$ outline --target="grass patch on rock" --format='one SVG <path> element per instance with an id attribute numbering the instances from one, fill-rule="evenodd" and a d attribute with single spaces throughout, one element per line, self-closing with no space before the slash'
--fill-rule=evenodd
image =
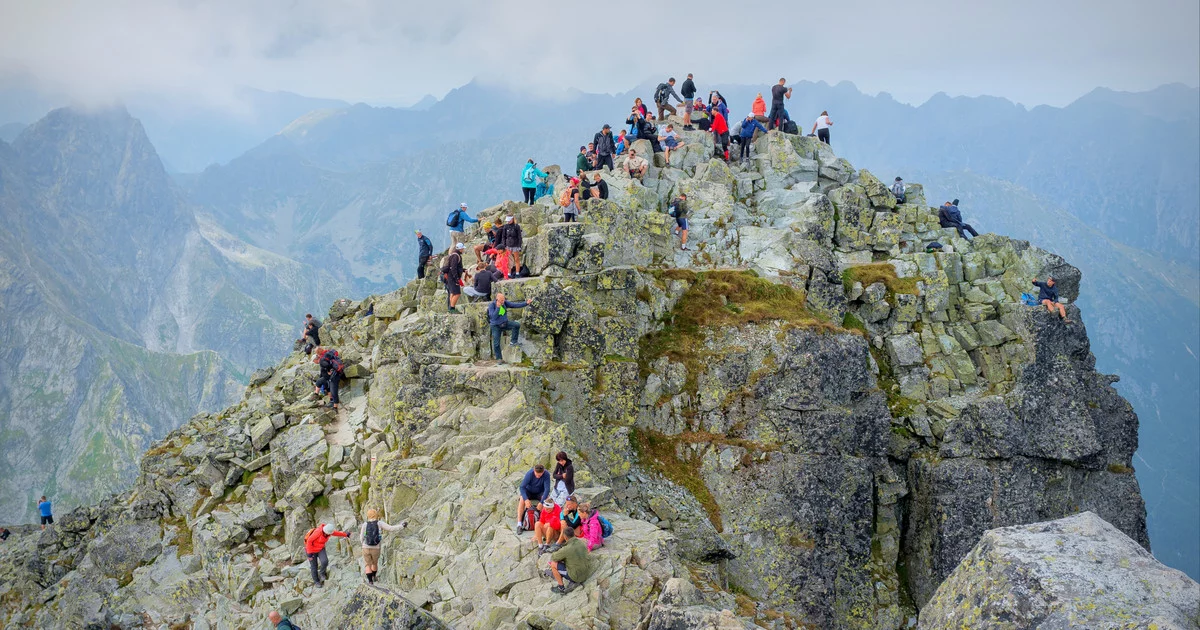
<path id="1" fill-rule="evenodd" d="M 918 295 L 917 278 L 899 278 L 893 264 L 889 263 L 873 263 L 850 267 L 843 272 L 842 277 L 844 288 L 848 293 L 856 282 L 861 283 L 864 288 L 881 281 L 886 287 L 888 301 L 894 304 L 894 295 L 899 294 Z"/>
<path id="2" fill-rule="evenodd" d="M 719 532 L 723 531 L 720 509 L 713 495 L 703 480 L 700 470 L 701 463 L 699 459 L 681 459 L 676 452 L 676 445 L 680 443 L 680 436 L 669 436 L 655 431 L 635 428 L 630 433 L 630 443 L 641 465 L 659 474 L 689 491 L 697 500 L 705 511 L 714 527 Z"/>

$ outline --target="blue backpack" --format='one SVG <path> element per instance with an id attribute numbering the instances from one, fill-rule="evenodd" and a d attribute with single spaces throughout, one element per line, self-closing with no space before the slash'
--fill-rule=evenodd
<path id="1" fill-rule="evenodd" d="M 1037 306 L 1038 304 L 1035 296 L 1029 293 L 1021 293 L 1021 299 L 1022 303 L 1027 306 Z"/>
<path id="2" fill-rule="evenodd" d="M 461 209 L 455 209 L 449 214 L 447 218 L 446 225 L 451 228 L 456 228 L 460 226 L 462 221 L 461 216 Z"/>
<path id="3" fill-rule="evenodd" d="M 611 537 L 613 533 L 613 527 L 611 523 L 606 518 L 599 514 L 598 518 L 601 526 L 602 533 L 602 537 L 605 538 Z"/>

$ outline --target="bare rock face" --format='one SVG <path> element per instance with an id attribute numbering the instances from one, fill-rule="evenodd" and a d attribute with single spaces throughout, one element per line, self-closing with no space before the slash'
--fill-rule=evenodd
<path id="1" fill-rule="evenodd" d="M 990 530 L 938 588 L 931 601 L 921 612 L 919 629 L 932 630 L 967 627 L 981 629 L 1020 628 L 1050 630 L 1074 628 L 1129 628 L 1192 629 L 1200 625 L 1200 585 L 1179 571 L 1163 566 L 1136 542 L 1092 512 L 1085 512 L 1060 520 Z"/>

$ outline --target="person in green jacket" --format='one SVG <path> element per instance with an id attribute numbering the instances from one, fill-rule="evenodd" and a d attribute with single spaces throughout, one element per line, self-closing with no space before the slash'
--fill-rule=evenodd
<path id="1" fill-rule="evenodd" d="M 571 592 L 577 586 L 585 581 L 595 570 L 586 544 L 583 540 L 576 538 L 574 528 L 567 526 L 562 533 L 566 538 L 566 544 L 552 554 L 549 564 L 549 572 L 556 581 L 558 585 L 550 590 L 557 594 L 565 594 Z"/>
<path id="2" fill-rule="evenodd" d="M 587 149 L 585 146 L 581 146 L 577 159 L 577 175 L 583 173 L 584 171 L 591 170 L 591 165 L 587 157 Z"/>
<path id="3" fill-rule="evenodd" d="M 546 173 L 537 168 L 536 163 L 531 157 L 527 162 L 522 171 L 521 184 L 524 196 L 524 203 L 532 205 L 536 199 L 535 195 L 538 183 L 538 178 L 547 178 Z"/>

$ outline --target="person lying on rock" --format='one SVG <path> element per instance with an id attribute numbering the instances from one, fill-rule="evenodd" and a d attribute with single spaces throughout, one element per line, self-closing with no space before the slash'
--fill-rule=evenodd
<path id="1" fill-rule="evenodd" d="M 1049 312 L 1058 314 L 1064 323 L 1072 323 L 1067 317 L 1065 306 L 1059 302 L 1059 296 L 1054 277 L 1048 277 L 1044 283 L 1035 278 L 1032 282 L 1033 285 L 1039 288 L 1038 302 L 1046 307 Z"/>
<path id="2" fill-rule="evenodd" d="M 539 555 L 546 552 L 551 542 L 559 537 L 559 530 L 561 526 L 562 507 L 549 498 L 542 502 L 542 510 L 538 521 L 535 525 L 533 541 L 533 545 L 537 548 Z"/>
<path id="3" fill-rule="evenodd" d="M 311 574 L 315 584 L 318 588 L 322 588 L 327 577 L 328 557 L 325 548 L 328 541 L 331 537 L 341 537 L 350 538 L 350 533 L 339 531 L 331 524 L 322 524 L 309 531 L 305 538 L 305 550 L 309 561 Z"/>
<path id="4" fill-rule="evenodd" d="M 573 495 L 569 495 L 562 508 L 560 516 L 559 535 L 556 541 L 545 549 L 546 552 L 553 552 L 558 550 L 566 543 L 565 532 L 567 528 L 578 528 L 583 524 L 579 512 L 579 506 L 578 499 Z"/>
<path id="5" fill-rule="evenodd" d="M 489 305 L 487 313 L 489 324 L 491 329 L 493 356 L 499 366 L 504 364 L 501 348 L 501 338 L 504 331 L 511 331 L 509 346 L 517 346 L 519 339 L 520 323 L 508 319 L 508 310 L 528 307 L 530 302 L 518 301 L 507 301 L 504 293 L 498 293 L 494 302 Z M 548 492 L 542 494 L 543 499 Z"/>
<path id="6" fill-rule="evenodd" d="M 549 495 L 552 486 L 552 482 L 543 465 L 537 464 L 526 473 L 519 487 L 519 493 L 517 513 L 517 523 L 516 530 L 519 535 L 524 531 L 523 520 L 527 509 L 535 506 L 545 500 Z M 502 295 L 497 295 L 497 299 L 501 299 Z"/>
<path id="7" fill-rule="evenodd" d="M 968 238 L 966 234 L 968 231 L 972 237 L 978 236 L 977 232 L 971 225 L 963 223 L 961 213 L 957 206 L 948 201 L 943 204 L 938 213 L 939 225 L 944 228 L 953 228 L 957 230 L 960 236 L 965 239 Z"/>
<path id="8" fill-rule="evenodd" d="M 630 177 L 640 180 L 644 178 L 648 170 L 649 163 L 646 159 L 638 155 L 637 150 L 631 149 L 625 163 L 625 170 Z"/>
<path id="9" fill-rule="evenodd" d="M 582 540 L 576 537 L 576 532 L 569 527 L 563 532 L 567 541 L 563 547 L 552 554 L 549 563 L 549 574 L 559 585 L 550 590 L 557 594 L 567 594 L 593 574 L 594 568 L 586 543 Z"/>

